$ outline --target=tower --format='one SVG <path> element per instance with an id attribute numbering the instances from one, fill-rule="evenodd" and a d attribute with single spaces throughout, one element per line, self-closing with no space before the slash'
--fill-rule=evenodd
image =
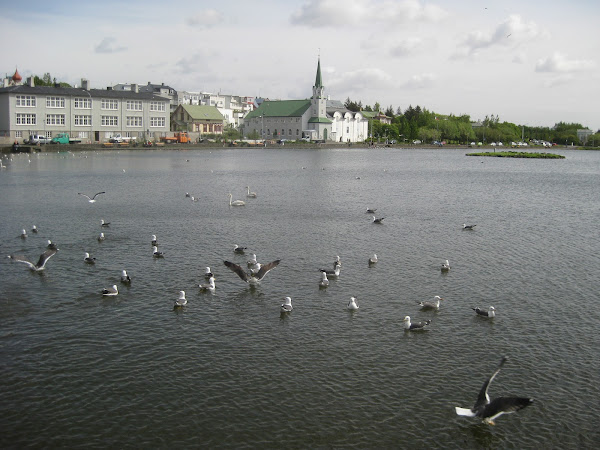
<path id="1" fill-rule="evenodd" d="M 326 118 L 326 99 L 324 95 L 324 87 L 322 81 L 320 62 L 320 56 L 318 62 L 315 83 L 313 87 L 313 94 L 311 102 L 311 114 L 313 118 Z"/>

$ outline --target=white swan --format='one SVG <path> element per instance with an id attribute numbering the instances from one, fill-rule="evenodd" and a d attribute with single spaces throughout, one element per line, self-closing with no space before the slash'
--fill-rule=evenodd
<path id="1" fill-rule="evenodd" d="M 250 192 L 249 186 L 246 186 L 247 190 L 247 197 L 250 198 L 257 198 L 257 196 L 256 192 Z"/>
<path id="2" fill-rule="evenodd" d="M 229 193 L 229 206 L 244 206 L 245 204 L 245 202 L 241 200 L 238 200 L 232 201 L 232 197 L 233 197 L 231 193 Z"/>

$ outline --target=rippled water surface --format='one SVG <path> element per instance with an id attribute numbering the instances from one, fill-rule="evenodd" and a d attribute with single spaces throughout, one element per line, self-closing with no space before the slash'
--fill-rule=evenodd
<path id="1" fill-rule="evenodd" d="M 0 447 L 184 448 L 197 447 L 262 448 L 488 448 L 591 448 L 599 445 L 600 350 L 598 274 L 600 270 L 600 153 L 564 151 L 565 161 L 466 157 L 463 150 L 322 149 L 282 149 L 103 152 L 16 155 L 0 173 Z M 534 397 L 533 406 L 498 419 L 495 428 L 455 414 L 454 406 L 469 407 L 505 353 L 510 359 L 490 387 L 490 396 L 511 395 Z M 222 264 L 224 259 L 244 264 L 253 252 L 260 262 L 283 261 L 253 290 Z M 15 252 L 37 260 L 49 238 L 61 248 L 40 274 L 4 257 Z M 330 268 L 337 254 L 343 262 L 340 277 L 320 291 L 318 268 Z M 408 334 L 401 325 L 405 314 L 416 320 L 433 319 L 429 331 Z M 206 265 L 215 272 L 217 289 L 213 294 L 199 291 Z M 416 303 L 438 295 L 445 297 L 439 312 L 421 311 Z M 493 321 L 476 317 L 471 308 L 493 305 L 498 313 Z M 172 306 L 180 290 L 186 290 L 189 305 L 177 312 Z M 164 259 L 152 258 L 151 235 L 156 233 Z M 76 194 L 106 191 L 94 205 Z M 283 297 L 292 296 L 294 311 L 280 315 Z M 118 297 L 101 297 L 102 288 L 119 284 Z M 245 207 L 228 207 L 228 193 L 247 202 Z M 123 268 L 133 277 L 130 288 L 118 282 Z M 345 308 L 351 295 L 357 297 L 360 309 L 352 313 Z M 368 206 L 385 218 L 383 225 L 373 225 Z M 40 232 L 20 240 L 20 232 L 36 224 Z M 98 259 L 93 267 L 82 262 L 85 251 Z M 248 247 L 246 256 L 233 254 L 234 244 Z M 450 260 L 451 272 L 441 274 L 440 263 Z M 366 261 L 375 252 L 380 261 L 370 268 Z M 475 231 L 462 231 L 462 223 L 477 224 Z M 248 184 L 258 198 L 245 198 Z M 101 218 L 112 224 L 101 230 Z M 104 230 L 106 241 L 95 239 Z"/>

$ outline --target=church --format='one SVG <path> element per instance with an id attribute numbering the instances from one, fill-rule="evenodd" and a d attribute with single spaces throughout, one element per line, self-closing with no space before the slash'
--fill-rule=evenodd
<path id="1" fill-rule="evenodd" d="M 303 100 L 281 100 L 273 101 L 265 100 L 258 108 L 247 115 L 244 120 L 244 134 L 247 138 L 252 135 L 257 135 L 263 139 L 311 140 L 319 142 L 335 142 L 352 143 L 365 141 L 368 137 L 368 119 L 360 112 L 353 112 L 344 107 L 342 102 L 329 100 L 324 94 L 320 63 L 319 58 L 312 98 Z"/>

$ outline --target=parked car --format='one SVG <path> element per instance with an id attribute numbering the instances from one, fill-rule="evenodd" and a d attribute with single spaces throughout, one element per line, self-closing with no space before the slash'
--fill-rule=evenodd
<path id="1" fill-rule="evenodd" d="M 36 145 L 47 144 L 51 142 L 51 139 L 46 137 L 42 135 L 30 135 L 29 138 L 24 140 L 24 144 Z"/>
<path id="2" fill-rule="evenodd" d="M 412 143 L 416 145 L 420 144 L 423 142 L 420 140 L 413 140 Z"/>

